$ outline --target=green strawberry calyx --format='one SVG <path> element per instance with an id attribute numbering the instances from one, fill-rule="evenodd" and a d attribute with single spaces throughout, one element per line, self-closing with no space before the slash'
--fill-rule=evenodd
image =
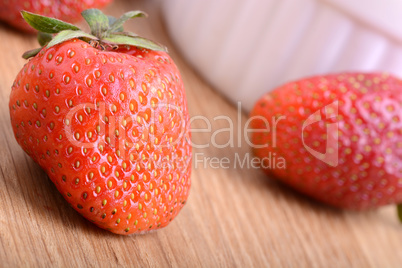
<path id="1" fill-rule="evenodd" d="M 400 223 L 402 223 L 402 204 L 398 204 L 397 207 L 397 212 Z"/>
<path id="2" fill-rule="evenodd" d="M 42 47 L 28 51 L 23 54 L 23 58 L 27 59 L 38 54 L 43 47 L 49 48 L 53 46 L 69 40 L 77 38 L 87 42 L 94 47 L 103 50 L 116 48 L 120 45 L 128 45 L 158 51 L 167 51 L 166 47 L 155 42 L 139 36 L 131 32 L 124 31 L 123 24 L 130 19 L 140 17 L 147 17 L 147 14 L 141 11 L 130 11 L 124 14 L 119 18 L 108 16 L 98 9 L 86 9 L 81 14 L 90 27 L 91 33 L 86 33 L 76 26 L 72 24 L 56 19 L 40 15 L 25 11 L 21 11 L 22 16 L 30 26 L 39 31 L 38 36 L 38 41 Z"/>

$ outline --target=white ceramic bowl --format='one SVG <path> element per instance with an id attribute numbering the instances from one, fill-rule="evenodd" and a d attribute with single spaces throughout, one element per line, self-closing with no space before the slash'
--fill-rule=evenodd
<path id="1" fill-rule="evenodd" d="M 257 99 L 266 92 L 286 82 L 307 76 L 342 71 L 385 71 L 402 76 L 402 0 L 389 0 L 385 1 L 373 0 L 164 0 L 162 9 L 170 35 L 187 60 L 216 88 L 234 102 L 241 101 L 244 109 L 249 111 Z"/>

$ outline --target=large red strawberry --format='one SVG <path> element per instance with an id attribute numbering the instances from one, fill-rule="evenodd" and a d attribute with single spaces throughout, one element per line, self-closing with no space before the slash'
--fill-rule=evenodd
<path id="1" fill-rule="evenodd" d="M 0 0 L 0 20 L 1 20 L 21 30 L 29 32 L 35 32 L 33 28 L 26 24 L 20 13 L 23 10 L 43 15 L 48 17 L 52 17 L 70 22 L 77 22 L 81 19 L 80 12 L 89 8 L 101 8 L 113 0 Z"/>
<path id="2" fill-rule="evenodd" d="M 351 209 L 361 209 L 372 208 L 392 203 L 402 203 L 402 80 L 387 74 L 347 73 L 313 77 L 284 85 L 261 98 L 256 104 L 251 114 L 251 127 L 256 129 L 252 135 L 255 155 L 262 159 L 262 165 L 268 173 L 273 174 L 282 181 L 296 189 L 314 198 L 334 206 Z"/>
<path id="3" fill-rule="evenodd" d="M 11 122 L 17 140 L 26 153 L 43 168 L 64 197 L 77 211 L 100 227 L 119 234 L 139 233 L 164 227 L 177 215 L 186 202 L 190 187 L 191 149 L 186 134 L 189 118 L 183 84 L 178 70 L 173 61 L 160 45 L 121 30 L 122 23 L 129 18 L 144 15 L 140 12 L 128 12 L 111 24 L 105 15 L 98 10 L 87 10 L 82 14 L 91 26 L 92 34 L 86 34 L 70 24 L 24 12 L 24 16 L 31 25 L 42 31 L 61 31 L 43 49 L 30 51 L 26 56 L 37 54 L 25 65 L 17 76 L 13 85 L 9 103 Z"/>

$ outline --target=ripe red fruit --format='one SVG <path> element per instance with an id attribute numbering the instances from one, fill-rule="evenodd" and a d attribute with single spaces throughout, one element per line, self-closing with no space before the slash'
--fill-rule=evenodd
<path id="1" fill-rule="evenodd" d="M 73 23 L 81 20 L 80 12 L 89 8 L 101 8 L 113 0 L 77 0 L 73 1 L 69 0 L 18 0 L 0 0 L 0 20 L 5 22 L 13 26 L 18 29 L 28 32 L 35 32 L 34 29 L 27 25 L 21 16 L 20 11 L 24 10 L 49 17 L 53 17 L 65 21 Z"/>
<path id="2" fill-rule="evenodd" d="M 24 66 L 17 76 L 13 85 L 9 103 L 11 122 L 17 141 L 27 154 L 44 169 L 65 199 L 82 215 L 100 227 L 118 234 L 132 234 L 164 227 L 175 217 L 184 205 L 189 194 L 191 165 L 191 148 L 184 135 L 188 125 L 189 118 L 183 84 L 177 67 L 166 52 L 153 50 L 144 47 L 160 47 L 150 41 L 135 37 L 115 36 L 103 33 L 103 37 L 89 41 L 90 35 L 86 34 L 83 41 L 77 38 L 65 40 L 66 35 L 78 37 L 84 33 L 67 29 L 67 34 L 62 32 L 51 41 L 61 41 L 56 45 L 44 48 Z M 104 14 L 92 9 L 85 17 L 91 16 L 95 19 Z M 143 13 L 130 12 L 123 15 L 123 21 Z M 24 15 L 40 21 L 41 17 L 29 13 Z M 120 25 L 110 24 L 102 27 L 112 29 Z M 122 43 L 111 43 L 113 39 Z"/>
<path id="3" fill-rule="evenodd" d="M 347 73 L 343 74 L 313 77 L 284 85 L 261 98 L 256 104 L 250 116 L 255 117 L 252 121 L 251 127 L 260 131 L 252 134 L 255 155 L 262 159 L 262 165 L 271 157 L 283 157 L 286 163 L 286 168 L 274 167 L 265 170 L 290 186 L 318 200 L 337 207 L 352 209 L 368 209 L 388 204 L 402 202 L 402 81 L 390 75 L 382 74 Z M 270 123 L 270 132 L 261 132 L 266 126 L 266 121 Z"/>

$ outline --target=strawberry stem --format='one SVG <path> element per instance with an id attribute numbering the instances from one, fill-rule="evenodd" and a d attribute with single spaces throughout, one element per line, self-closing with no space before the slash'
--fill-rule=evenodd
<path id="1" fill-rule="evenodd" d="M 402 223 L 402 204 L 398 204 L 397 206 L 397 210 L 398 216 L 400 223 Z"/>
<path id="2" fill-rule="evenodd" d="M 109 18 L 102 12 L 98 9 L 86 9 L 88 10 L 84 10 L 81 14 L 88 24 L 91 30 L 91 34 L 95 36 L 100 40 L 103 38 L 106 32 L 109 28 Z"/>

